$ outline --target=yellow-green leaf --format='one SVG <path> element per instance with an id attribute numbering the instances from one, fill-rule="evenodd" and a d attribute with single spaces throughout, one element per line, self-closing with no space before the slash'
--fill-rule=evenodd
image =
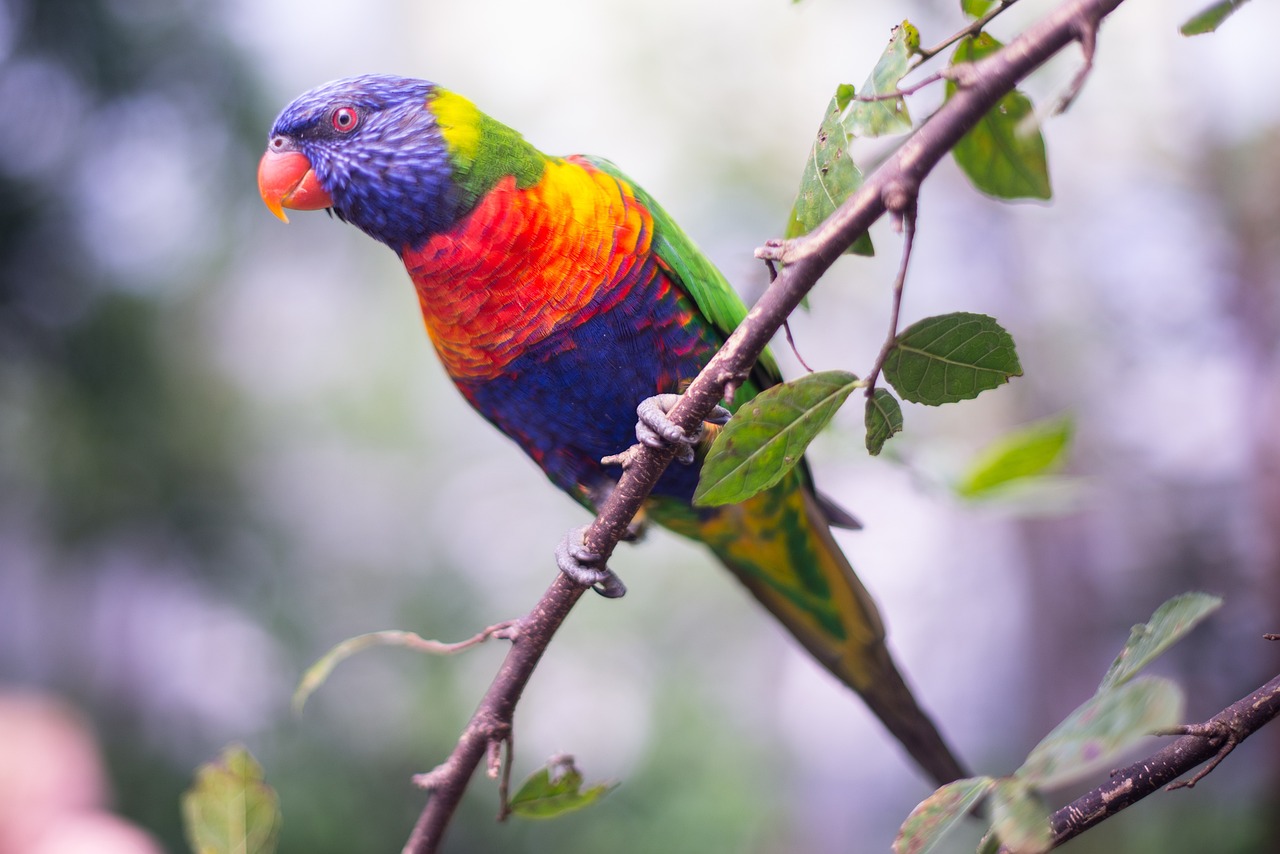
<path id="1" fill-rule="evenodd" d="M 860 90 L 862 96 L 890 94 L 898 90 L 901 79 L 909 69 L 909 60 L 920 47 L 920 37 L 917 28 L 905 19 L 900 25 L 894 28 L 890 41 Z M 852 101 L 845 113 L 843 125 L 851 136 L 871 137 L 911 131 L 912 122 L 904 100 L 900 97 L 891 100 L 869 101 Z"/>
<path id="2" fill-rule="evenodd" d="M 1013 90 L 1005 95 L 953 148 L 952 153 L 957 164 L 979 191 L 995 197 L 1005 199 L 1031 198 L 1048 199 L 1052 195 L 1044 141 L 1030 100 L 1019 91 Z M 986 32 L 961 40 L 952 57 L 951 65 L 975 61 L 999 49 L 1002 45 Z M 956 84 L 949 80 L 946 86 L 946 98 L 952 97 L 957 90 Z"/>
<path id="3" fill-rule="evenodd" d="M 842 83 L 829 104 L 805 165 L 798 192 L 785 232 L 787 239 L 807 234 L 820 224 L 863 183 L 863 176 L 854 162 L 848 149 L 848 136 L 839 119 L 853 93 L 853 87 Z M 864 233 L 844 252 L 869 256 L 875 253 L 868 233 Z"/>
<path id="4" fill-rule="evenodd" d="M 856 386 L 857 377 L 844 371 L 827 371 L 809 374 L 799 379 L 770 387 L 740 407 L 716 438 L 706 458 L 693 500 L 696 505 L 709 506 L 740 502 L 777 483 L 802 459 L 806 447 L 829 421 Z"/>
<path id="5" fill-rule="evenodd" d="M 1184 36 L 1190 36 L 1210 33 L 1215 31 L 1226 19 L 1244 5 L 1247 0 L 1219 0 L 1204 9 L 1189 19 L 1181 26 L 1180 31 Z"/>
<path id="6" fill-rule="evenodd" d="M 980 18 L 988 12 L 995 3 L 995 0 L 961 0 L 961 9 L 964 14 L 975 19 Z"/>
<path id="7" fill-rule="evenodd" d="M 1012 337 L 990 316 L 970 313 L 954 313 L 924 319 L 912 325 L 897 336 L 884 365 L 884 376 L 903 399 L 928 405 L 935 405 L 973 398 L 983 391 L 997 387 L 1022 372 Z"/>
<path id="8" fill-rule="evenodd" d="M 981 499 L 1002 493 L 1012 484 L 1048 474 L 1060 470 L 1074 431 L 1074 423 L 1069 417 L 1057 417 L 1028 425 L 1001 438 L 984 450 L 973 463 L 956 486 L 956 491 L 962 498 Z"/>
<path id="9" fill-rule="evenodd" d="M 560 757 L 537 771 L 528 778 L 508 803 L 512 814 L 523 818 L 536 819 L 553 818 L 566 813 L 584 808 L 594 803 L 616 787 L 617 783 L 599 783 L 583 788 L 583 776 L 570 757 Z"/>
<path id="10" fill-rule="evenodd" d="M 271 854 L 275 851 L 281 820 L 276 793 L 265 782 L 262 768 L 244 747 L 233 745 L 226 748 L 218 759 L 199 768 L 193 786 L 182 795 L 182 810 L 187 840 L 194 854 Z"/>

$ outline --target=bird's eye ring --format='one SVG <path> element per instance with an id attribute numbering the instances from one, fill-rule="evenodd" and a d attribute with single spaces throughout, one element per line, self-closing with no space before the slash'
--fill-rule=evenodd
<path id="1" fill-rule="evenodd" d="M 359 123 L 359 114 L 353 107 L 347 106 L 343 106 L 335 109 L 332 114 L 331 118 L 331 122 L 334 129 L 341 133 L 347 133 L 355 129 Z"/>

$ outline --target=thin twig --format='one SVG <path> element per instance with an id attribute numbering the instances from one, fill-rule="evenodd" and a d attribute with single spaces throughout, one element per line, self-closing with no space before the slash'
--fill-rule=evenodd
<path id="1" fill-rule="evenodd" d="M 1096 49 L 1096 40 L 1098 21 L 1082 21 L 1080 27 L 1078 38 L 1083 54 L 1083 62 L 1065 91 L 1058 100 L 1050 114 L 1055 115 L 1063 113 L 1072 105 L 1082 89 L 1086 80 L 1092 71 Z"/>
<path id="2" fill-rule="evenodd" d="M 933 57 L 951 45 L 968 36 L 972 36 L 984 29 L 986 25 L 1015 4 L 1018 0 L 1002 0 L 999 4 L 982 16 L 936 45 L 930 48 L 917 51 L 917 65 Z"/>
<path id="3" fill-rule="evenodd" d="M 927 86 L 940 80 L 949 79 L 952 75 L 952 69 L 948 67 L 927 76 L 920 81 L 907 87 L 898 88 L 890 92 L 866 95 L 855 95 L 853 101 L 869 103 L 898 99 L 915 93 Z"/>
<path id="4" fill-rule="evenodd" d="M 896 342 L 904 286 L 912 252 L 916 219 L 916 206 L 913 198 L 901 215 L 903 230 L 903 245 L 899 269 L 894 282 L 888 334 L 873 366 L 866 379 L 865 395 L 869 399 L 873 397 L 877 380 L 890 353 Z"/>
<path id="5" fill-rule="evenodd" d="M 739 386 L 788 315 L 839 256 L 888 209 L 885 196 L 902 187 L 916 187 L 970 127 L 1023 78 L 1078 37 L 1080 21 L 1099 22 L 1124 0 L 1068 0 L 997 52 L 973 64 L 973 77 L 983 84 L 962 87 L 911 135 L 834 213 L 807 236 L 787 241 L 772 241 L 756 250 L 757 257 L 781 262 L 786 266 L 668 414 L 673 423 L 691 433 L 700 425 L 726 393 Z M 559 574 L 531 614 L 522 621 L 520 634 L 450 757 L 425 778 L 432 792 L 404 850 L 405 854 L 429 854 L 436 852 L 455 809 L 490 740 L 508 737 L 514 708 L 546 646 L 584 590 Z M 584 549 L 608 558 L 656 482 L 675 455 L 675 446 L 658 449 L 643 446 L 634 452 L 619 481 L 584 535 Z"/>

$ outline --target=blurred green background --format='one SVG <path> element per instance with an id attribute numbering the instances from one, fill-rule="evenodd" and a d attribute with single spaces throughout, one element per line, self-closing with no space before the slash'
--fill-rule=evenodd
<path id="1" fill-rule="evenodd" d="M 0 606 L 0 711 L 38 692 L 78 708 L 104 756 L 109 804 L 170 852 L 184 851 L 177 802 L 195 767 L 235 740 L 253 749 L 284 802 L 283 852 L 399 851 L 423 800 L 408 778 L 444 758 L 500 660 L 499 646 L 443 661 L 379 650 L 343 665 L 298 719 L 287 702 L 302 668 L 342 637 L 391 626 L 451 640 L 525 611 L 553 577 L 552 546 L 585 516 L 460 401 L 435 362 L 396 258 L 352 229 L 315 214 L 278 224 L 256 198 L 254 169 L 274 114 L 300 91 L 335 77 L 375 70 L 432 78 L 465 94 L 549 152 L 587 151 L 611 157 L 657 196 L 751 300 L 766 281 L 750 250 L 782 230 L 812 134 L 836 82 L 861 80 L 904 13 L 934 42 L 960 25 L 955 3 L 749 0 L 733 3 L 476 0 L 470 3 L 141 0 L 0 0 Z M 1129 631 L 1168 596 L 1190 588 L 1223 594 L 1227 607 L 1159 665 L 1187 686 L 1189 716 L 1204 718 L 1273 676 L 1280 655 L 1258 638 L 1280 622 L 1280 104 L 1268 82 L 1280 78 L 1280 8 L 1253 3 L 1217 35 L 1186 41 L 1175 28 L 1199 3 L 1129 1 L 1104 26 L 1096 71 L 1070 114 L 1046 123 L 1055 199 L 1051 205 L 1005 205 L 977 196 L 948 162 L 925 185 L 904 318 L 960 309 L 994 314 L 1016 336 L 1027 376 L 979 400 L 935 412 L 912 406 L 892 459 L 868 460 L 851 410 L 812 453 L 820 482 L 868 526 L 842 542 L 884 609 L 895 648 L 928 705 L 977 771 L 1003 773 L 1091 690 Z M 449 851 L 828 852 L 883 849 L 927 787 L 856 700 L 831 682 L 700 551 L 659 532 L 615 560 L 632 593 L 623 602 L 583 599 L 535 678 L 517 716 L 517 779 L 557 752 L 572 752 L 589 778 L 623 782 L 599 807 L 553 822 L 495 824 L 496 787 L 477 777 L 449 836 Z M 1075 851 L 1250 852 L 1280 850 L 1280 751 L 1275 731 L 1253 740 L 1193 791 L 1157 797 L 1072 844 Z M 1039 516 L 963 506 L 941 487 L 986 443 L 1018 423 L 1063 411 L 1078 419 L 1072 472 L 1085 482 L 1074 512 Z M 813 367 L 866 370 L 880 345 L 899 240 L 885 224 L 875 230 L 879 258 L 840 261 L 792 329 Z M 0 728 L 0 826 L 32 784 L 12 763 L 21 745 Z M 1026 86 L 1042 107 L 1068 84 L 1079 57 L 1069 52 Z M 1052 5 L 1026 0 L 994 30 L 1006 39 Z M 0 854 L 34 851 L 0 831 Z"/>

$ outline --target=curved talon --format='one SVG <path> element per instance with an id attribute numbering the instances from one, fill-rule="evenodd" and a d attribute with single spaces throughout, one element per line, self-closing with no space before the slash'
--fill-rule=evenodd
<path id="1" fill-rule="evenodd" d="M 593 588 L 598 594 L 607 598 L 619 598 L 625 595 L 626 588 L 622 581 L 606 566 L 600 568 L 601 556 L 586 549 L 584 543 L 584 537 L 587 526 L 569 531 L 555 549 L 556 560 L 559 570 L 580 586 Z"/>
<path id="2" fill-rule="evenodd" d="M 636 437 L 645 446 L 661 449 L 670 445 L 677 445 L 676 460 L 687 465 L 694 462 L 695 455 L 694 449 L 703 436 L 704 429 L 701 424 L 690 434 L 672 422 L 668 414 L 681 398 L 679 394 L 666 393 L 652 396 L 643 400 L 637 407 Z M 717 405 L 704 421 L 722 425 L 728 421 L 731 415 L 724 407 Z"/>

